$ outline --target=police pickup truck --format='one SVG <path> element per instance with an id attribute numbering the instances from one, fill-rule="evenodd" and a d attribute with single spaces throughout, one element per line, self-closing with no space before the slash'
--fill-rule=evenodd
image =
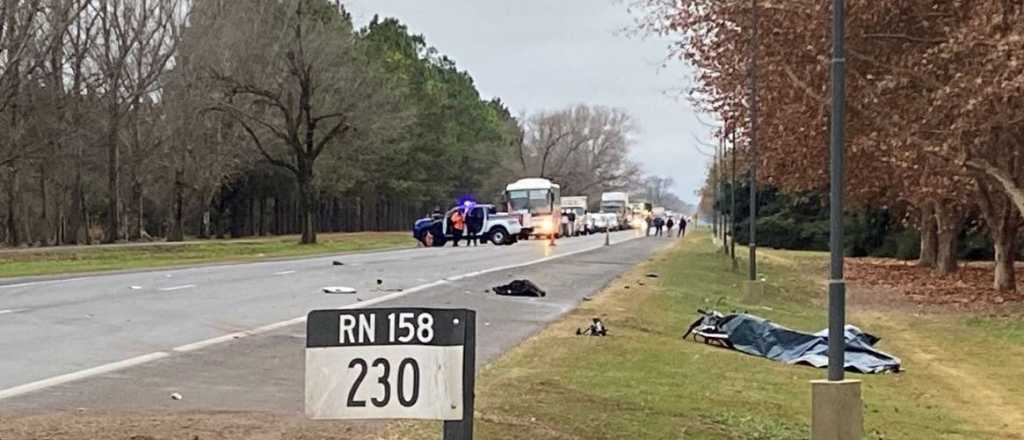
<path id="1" fill-rule="evenodd" d="M 426 246 L 441 247 L 454 238 L 451 217 L 455 210 L 463 210 L 466 214 L 467 230 L 470 217 L 478 216 L 483 218 L 482 228 L 479 237 L 482 241 L 490 241 L 496 245 L 506 245 L 515 243 L 520 235 L 522 228 L 518 218 L 507 213 L 499 213 L 494 205 L 477 204 L 468 206 L 460 206 L 450 209 L 441 217 L 431 217 L 420 219 L 415 223 L 413 232 L 414 238 Z M 464 230 L 463 239 L 467 235 Z"/>

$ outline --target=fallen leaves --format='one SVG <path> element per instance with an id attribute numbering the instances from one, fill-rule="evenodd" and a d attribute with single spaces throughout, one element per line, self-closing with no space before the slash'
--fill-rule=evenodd
<path id="1" fill-rule="evenodd" d="M 947 306 L 959 309 L 979 309 L 1007 304 L 1024 303 L 1024 287 L 1019 280 L 1024 280 L 1024 268 L 1017 267 L 1018 292 L 1004 292 L 994 289 L 992 282 L 992 268 L 990 263 L 972 263 L 961 266 L 958 272 L 948 275 L 938 274 L 927 268 L 917 266 L 912 262 L 878 258 L 848 258 L 846 262 L 846 276 L 848 280 L 863 287 L 889 290 L 916 304 Z"/>

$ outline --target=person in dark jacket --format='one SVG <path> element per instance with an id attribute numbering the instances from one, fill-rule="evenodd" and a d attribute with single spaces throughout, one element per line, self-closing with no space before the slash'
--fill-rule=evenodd
<path id="1" fill-rule="evenodd" d="M 681 217 L 680 220 L 679 227 L 677 235 L 677 237 L 682 237 L 685 235 L 685 231 L 687 226 L 687 222 L 686 219 Z"/>
<path id="2" fill-rule="evenodd" d="M 666 235 L 671 238 L 671 231 L 675 224 L 672 217 L 667 218 L 666 227 Z"/>
<path id="3" fill-rule="evenodd" d="M 664 219 L 660 217 L 657 217 L 654 219 L 655 235 L 659 237 L 663 235 Z"/>
<path id="4" fill-rule="evenodd" d="M 468 211 L 466 219 L 466 243 L 467 247 L 471 243 L 475 246 L 477 246 L 479 241 L 479 235 L 482 229 L 484 221 L 483 212 L 482 208 L 473 208 Z"/>

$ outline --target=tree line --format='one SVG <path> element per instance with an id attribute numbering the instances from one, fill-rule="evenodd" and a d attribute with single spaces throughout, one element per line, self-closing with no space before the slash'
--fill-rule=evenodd
<path id="1" fill-rule="evenodd" d="M 482 99 L 471 75 L 397 20 L 376 18 L 358 30 L 343 7 L 331 0 L 0 0 L 0 211 L 4 216 L 0 240 L 13 246 L 109 243 L 131 240 L 197 238 L 299 233 L 303 243 L 315 243 L 318 231 L 401 230 L 431 208 L 467 195 L 498 202 L 505 184 L 520 176 L 543 175 L 563 182 L 569 190 L 585 192 L 627 188 L 639 179 L 639 169 L 628 159 L 633 121 L 623 111 L 581 104 L 564 110 L 514 117 L 500 99 Z"/>
<path id="2" fill-rule="evenodd" d="M 846 157 L 846 188 L 851 210 L 883 208 L 893 213 L 893 221 L 920 231 L 919 263 L 943 274 L 958 270 L 957 239 L 974 218 L 991 239 L 995 261 L 994 287 L 1001 290 L 1016 290 L 1014 270 L 1024 202 L 1021 138 L 1024 122 L 1018 115 L 1024 100 L 1024 62 L 1024 7 L 1018 2 L 995 0 L 849 0 L 847 9 L 848 105 Z M 800 0 L 785 1 L 689 0 L 670 2 L 639 0 L 646 13 L 640 24 L 645 30 L 673 37 L 672 54 L 696 67 L 693 100 L 725 122 L 720 136 L 736 141 L 740 163 L 747 164 L 754 132 L 750 123 L 751 102 L 759 102 L 762 112 L 756 134 L 759 180 L 791 194 L 812 190 L 824 195 L 827 188 L 830 104 L 829 77 L 831 5 L 827 2 Z M 760 35 L 755 46 L 754 14 Z M 756 96 L 750 92 L 756 77 Z"/>

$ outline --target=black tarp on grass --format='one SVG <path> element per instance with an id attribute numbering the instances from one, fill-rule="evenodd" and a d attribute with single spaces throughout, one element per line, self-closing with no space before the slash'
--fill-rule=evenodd
<path id="1" fill-rule="evenodd" d="M 810 334 L 789 329 L 757 316 L 746 314 L 705 316 L 703 323 L 714 328 L 714 332 L 725 333 L 730 347 L 745 353 L 791 364 L 802 364 L 820 368 L 828 367 L 828 333 L 827 329 L 815 334 Z M 846 349 L 844 370 L 867 374 L 899 372 L 901 368 L 901 359 L 873 348 L 880 339 L 849 324 L 845 328 Z"/>

